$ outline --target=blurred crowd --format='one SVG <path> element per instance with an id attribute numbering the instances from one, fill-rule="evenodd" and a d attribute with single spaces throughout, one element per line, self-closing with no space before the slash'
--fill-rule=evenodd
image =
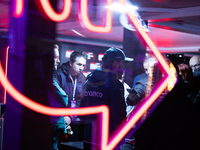
<path id="1" fill-rule="evenodd" d="M 97 68 L 86 77 L 82 72 L 86 64 L 87 56 L 85 52 L 81 51 L 73 51 L 69 61 L 64 63 L 58 68 L 60 61 L 59 50 L 59 46 L 54 44 L 54 68 L 51 88 L 48 94 L 49 103 L 51 107 L 67 107 L 71 108 L 107 105 L 109 109 L 109 137 L 113 136 L 122 122 L 126 122 L 132 116 L 135 108 L 138 108 L 143 101 L 150 96 L 155 86 L 161 78 L 164 78 L 160 63 L 155 56 L 148 54 L 143 61 L 143 66 L 144 72 L 135 77 L 132 86 L 128 85 L 125 80 L 125 64 L 134 60 L 125 56 L 124 52 L 120 49 L 112 47 L 106 50 L 102 59 L 102 66 Z M 190 59 L 189 64 L 181 63 L 177 64 L 171 61 L 166 58 L 167 62 L 173 64 L 177 77 L 177 82 L 171 91 L 162 98 L 159 105 L 153 109 L 152 106 L 146 111 L 138 122 L 142 122 L 132 127 L 133 131 L 137 126 L 137 131 L 132 133 L 130 132 L 115 149 L 127 150 L 131 149 L 144 150 L 199 149 L 200 121 L 199 110 L 200 112 L 200 56 L 195 55 Z M 83 147 L 85 150 L 96 149 L 100 149 L 100 141 L 99 136 L 101 133 L 98 119 L 98 115 L 88 115 L 84 116 L 55 116 L 50 118 L 53 125 L 53 141 L 52 150 L 59 150 L 60 143 L 64 141 L 75 141 L 83 140 Z M 74 136 L 76 138 L 69 139 Z M 74 132 L 74 135 L 70 136 Z"/>

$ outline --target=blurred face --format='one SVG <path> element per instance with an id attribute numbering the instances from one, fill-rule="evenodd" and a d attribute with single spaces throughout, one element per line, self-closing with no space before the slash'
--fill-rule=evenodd
<path id="1" fill-rule="evenodd" d="M 150 61 L 145 61 L 143 64 L 143 65 L 145 72 L 148 76 L 152 76 L 153 67 L 156 62 L 157 61 L 154 60 Z"/>
<path id="2" fill-rule="evenodd" d="M 195 56 L 190 59 L 189 63 L 191 67 L 193 72 L 200 67 L 200 60 L 199 56 Z"/>
<path id="3" fill-rule="evenodd" d="M 143 63 L 143 65 L 145 72 L 148 76 L 152 76 L 152 66 L 151 68 L 148 62 L 144 62 L 146 63 Z"/>
<path id="4" fill-rule="evenodd" d="M 125 61 L 123 60 L 119 60 L 121 61 L 115 61 L 114 64 L 114 68 L 115 66 L 114 72 L 119 76 L 117 77 L 121 77 L 122 76 L 125 69 Z"/>
<path id="5" fill-rule="evenodd" d="M 70 73 L 72 76 L 76 76 L 80 74 L 83 70 L 85 66 L 86 62 L 86 59 L 82 57 L 77 57 L 74 63 L 73 64 L 70 60 Z"/>
<path id="6" fill-rule="evenodd" d="M 59 56 L 59 52 L 58 48 L 54 48 L 54 67 L 56 70 L 60 62 Z"/>

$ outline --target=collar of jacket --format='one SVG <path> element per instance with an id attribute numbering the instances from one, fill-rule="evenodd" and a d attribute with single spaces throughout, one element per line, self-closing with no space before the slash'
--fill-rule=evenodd
<path id="1" fill-rule="evenodd" d="M 69 75 L 70 73 L 70 66 L 69 61 L 67 62 L 62 64 L 61 68 L 63 72 L 65 75 Z"/>

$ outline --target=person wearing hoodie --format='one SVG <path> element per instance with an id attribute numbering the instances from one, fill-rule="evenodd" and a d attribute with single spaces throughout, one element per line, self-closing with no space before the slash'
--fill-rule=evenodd
<path id="1" fill-rule="evenodd" d="M 73 51 L 70 56 L 70 60 L 67 62 L 62 64 L 61 67 L 58 68 L 56 73 L 56 77 L 58 85 L 61 87 L 68 96 L 68 106 L 66 107 L 72 108 L 76 108 L 80 106 L 80 101 L 82 97 L 82 92 L 83 86 L 85 82 L 86 78 L 82 72 L 85 67 L 87 58 L 87 54 L 83 51 L 82 51 L 76 50 L 78 51 Z M 83 133 L 84 125 L 77 116 L 70 116 L 71 120 L 71 124 L 70 124 L 73 131 L 73 135 L 72 136 L 68 136 L 66 140 L 64 141 L 70 141 L 68 142 L 75 141 L 79 141 L 83 140 Z"/>
<path id="2" fill-rule="evenodd" d="M 59 108 L 63 108 L 68 106 L 68 96 L 62 88 L 58 85 L 55 75 L 57 68 L 60 62 L 59 47 L 57 44 L 54 44 L 54 66 L 53 71 L 52 84 L 50 89 L 48 93 L 48 99 L 50 107 Z M 68 136 L 68 132 L 72 131 L 71 130 L 71 125 L 70 127 L 71 119 L 69 116 L 50 116 L 51 122 L 53 126 L 53 141 L 52 145 L 51 150 L 57 150 L 59 146 L 60 142 L 61 142 Z"/>
<path id="3" fill-rule="evenodd" d="M 117 79 L 123 74 L 124 70 L 124 65 L 125 61 L 132 61 L 133 59 L 126 57 L 123 51 L 117 48 L 111 47 L 104 54 L 102 61 L 102 67 L 95 70 L 89 75 L 83 89 L 84 98 L 81 101 L 81 107 L 86 107 L 103 105 L 107 105 L 109 108 L 110 119 L 109 122 L 109 135 L 115 133 L 115 129 L 125 120 L 126 116 L 126 106 L 124 96 L 124 88 L 122 83 Z M 100 149 L 99 142 L 98 138 L 99 134 L 97 115 L 88 115 L 86 116 L 81 116 L 81 119 L 85 122 L 84 137 L 84 150 L 96 149 Z"/>
<path id="4" fill-rule="evenodd" d="M 85 82 L 86 78 L 82 72 L 86 64 L 87 56 L 87 55 L 85 52 L 81 51 L 74 51 L 70 56 L 70 61 L 67 62 L 62 64 L 63 65 L 59 68 L 58 69 L 56 75 L 57 73 L 57 78 L 59 86 L 68 94 L 68 107 L 74 108 L 75 107 L 79 107 L 82 93 L 82 89 L 83 85 Z"/>

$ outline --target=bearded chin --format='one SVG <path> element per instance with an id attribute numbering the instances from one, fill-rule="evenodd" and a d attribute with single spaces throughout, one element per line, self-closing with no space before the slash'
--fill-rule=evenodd
<path id="1" fill-rule="evenodd" d="M 118 77 L 121 77 L 123 74 L 123 70 L 118 70 L 118 75 L 117 73 Z"/>

